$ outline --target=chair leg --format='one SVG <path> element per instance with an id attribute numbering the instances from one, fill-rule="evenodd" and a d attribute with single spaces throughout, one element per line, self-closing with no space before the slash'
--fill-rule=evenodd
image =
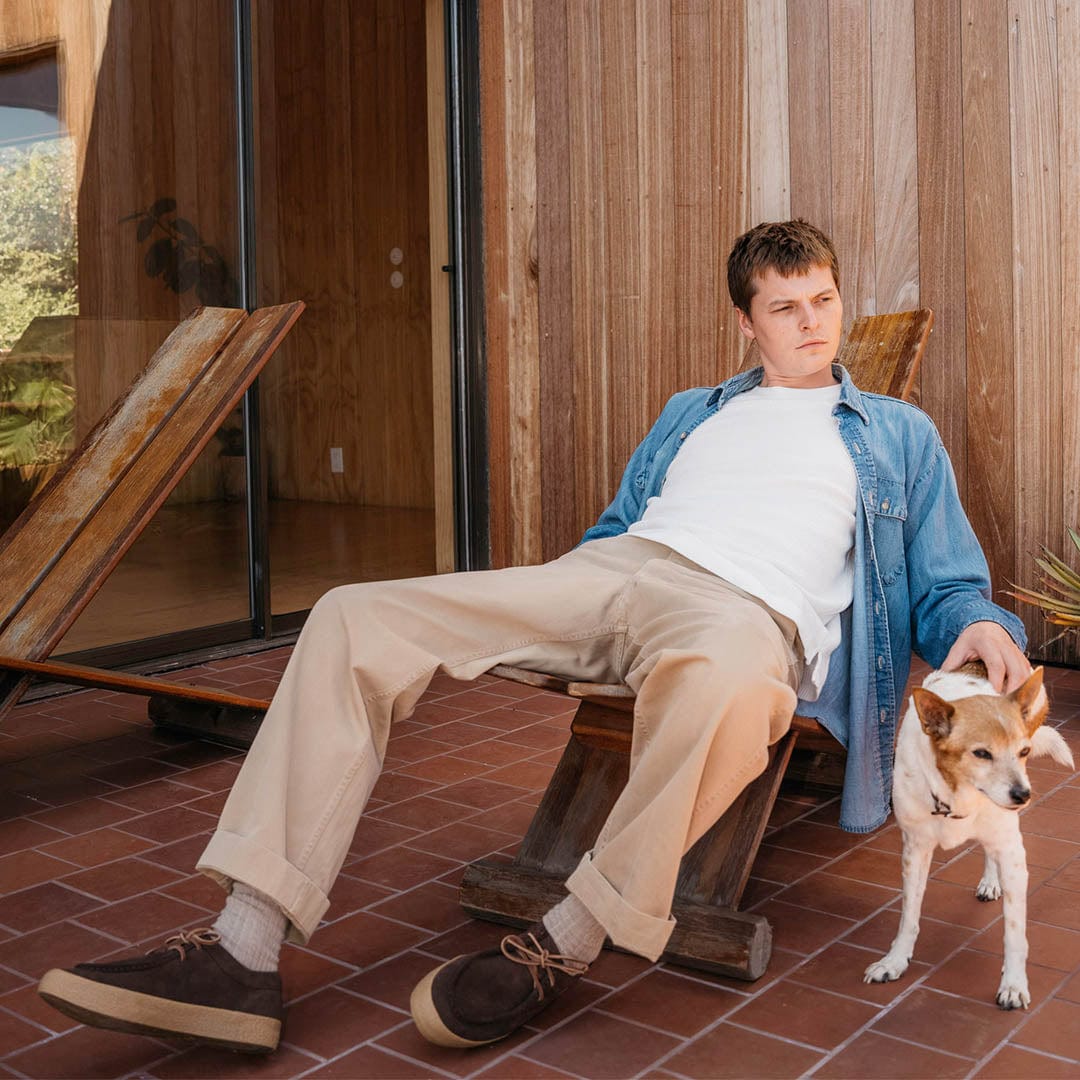
<path id="1" fill-rule="evenodd" d="M 462 907 L 478 917 L 520 926 L 534 921 L 567 894 L 563 884 L 586 851 L 590 850 L 628 776 L 630 737 L 627 710 L 584 701 L 577 712 L 569 740 L 513 864 L 484 859 L 467 867 L 460 891 Z M 771 953 L 771 929 L 764 917 L 736 911 L 796 737 L 790 732 L 771 751 L 767 771 L 750 784 L 727 812 L 683 858 L 672 911 L 677 923 L 664 958 L 678 964 L 751 980 L 764 973 Z"/>

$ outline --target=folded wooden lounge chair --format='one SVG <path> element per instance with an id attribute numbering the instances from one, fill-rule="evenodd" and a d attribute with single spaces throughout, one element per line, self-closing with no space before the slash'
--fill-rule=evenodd
<path id="1" fill-rule="evenodd" d="M 627 779 L 634 703 L 634 693 L 626 686 L 574 682 L 502 665 L 491 672 L 511 680 L 563 693 L 580 700 L 568 743 L 513 864 L 485 859 L 468 866 L 460 890 L 462 906 L 474 915 L 514 925 L 530 924 L 565 895 L 563 883 L 592 844 Z M 683 965 L 750 980 L 763 975 L 771 954 L 771 929 L 764 916 L 737 910 L 796 740 L 813 748 L 842 753 L 840 745 L 812 719 L 795 716 L 791 731 L 772 748 L 766 772 L 747 787 L 728 811 L 683 858 L 672 912 L 677 921 L 665 958 Z M 906 399 L 911 395 L 916 374 L 932 326 L 933 312 L 925 310 L 865 317 L 855 323 L 839 356 L 860 388 Z"/>
<path id="2" fill-rule="evenodd" d="M 18 700 L 32 677 L 261 712 L 269 703 L 172 683 L 46 661 L 54 648 L 243 395 L 305 307 L 297 302 L 253 311 L 219 308 L 199 308 L 174 329 L 136 380 L 0 540 L 0 721 Z"/>

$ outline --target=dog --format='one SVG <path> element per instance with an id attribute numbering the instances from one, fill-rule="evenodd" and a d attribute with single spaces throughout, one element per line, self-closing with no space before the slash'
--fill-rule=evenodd
<path id="1" fill-rule="evenodd" d="M 1003 1009 L 1028 1008 L 1026 913 L 1028 875 L 1018 813 L 1032 798 L 1026 770 L 1028 755 L 1045 755 L 1073 768 L 1072 752 L 1058 731 L 1042 725 L 1049 711 L 1041 667 L 1035 669 L 1023 685 L 1009 695 L 996 693 L 981 662 L 972 662 L 953 672 L 933 671 L 914 692 L 898 736 L 893 783 L 893 809 L 903 835 L 903 903 L 899 929 L 888 953 L 865 969 L 865 983 L 897 980 L 908 967 L 918 932 L 921 907 L 933 853 L 937 845 L 948 851 L 974 838 L 984 847 L 985 869 L 975 893 L 980 901 L 1004 899 L 1004 965 L 995 1002 Z"/>

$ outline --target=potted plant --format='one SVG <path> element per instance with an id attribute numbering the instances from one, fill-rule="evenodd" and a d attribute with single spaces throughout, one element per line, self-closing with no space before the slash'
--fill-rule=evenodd
<path id="1" fill-rule="evenodd" d="M 1052 641 L 1080 628 L 1080 573 L 1074 570 L 1064 561 L 1044 546 L 1042 557 L 1036 557 L 1035 561 L 1040 571 L 1040 589 L 1028 589 L 1014 584 L 1015 591 L 1007 593 L 1024 603 L 1040 608 L 1048 622 L 1065 628 Z M 1074 545 L 1080 552 L 1080 534 L 1068 527 L 1068 533 Z"/>

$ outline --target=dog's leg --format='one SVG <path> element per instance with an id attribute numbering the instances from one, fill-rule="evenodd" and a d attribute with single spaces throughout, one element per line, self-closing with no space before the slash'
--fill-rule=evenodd
<path id="1" fill-rule="evenodd" d="M 985 859 L 984 872 L 976 890 L 977 899 L 984 902 L 994 901 L 1001 897 L 1002 891 L 997 860 L 987 848 L 984 852 Z"/>
<path id="2" fill-rule="evenodd" d="M 996 998 L 997 1003 L 1002 1009 L 1027 1008 L 1030 1003 L 1026 966 L 1028 947 L 1026 932 L 1026 907 L 1028 880 L 1025 851 L 1021 840 L 1017 836 L 1017 845 L 995 855 L 1001 876 L 1004 919 L 1004 958 L 1002 978 Z"/>
<path id="3" fill-rule="evenodd" d="M 920 913 L 934 848 L 934 844 L 921 839 L 916 840 L 906 831 L 904 837 L 902 862 L 903 882 L 903 903 L 899 929 L 888 953 L 880 960 L 869 965 L 864 974 L 864 982 L 883 982 L 895 980 L 903 974 L 909 964 L 919 929 Z"/>

